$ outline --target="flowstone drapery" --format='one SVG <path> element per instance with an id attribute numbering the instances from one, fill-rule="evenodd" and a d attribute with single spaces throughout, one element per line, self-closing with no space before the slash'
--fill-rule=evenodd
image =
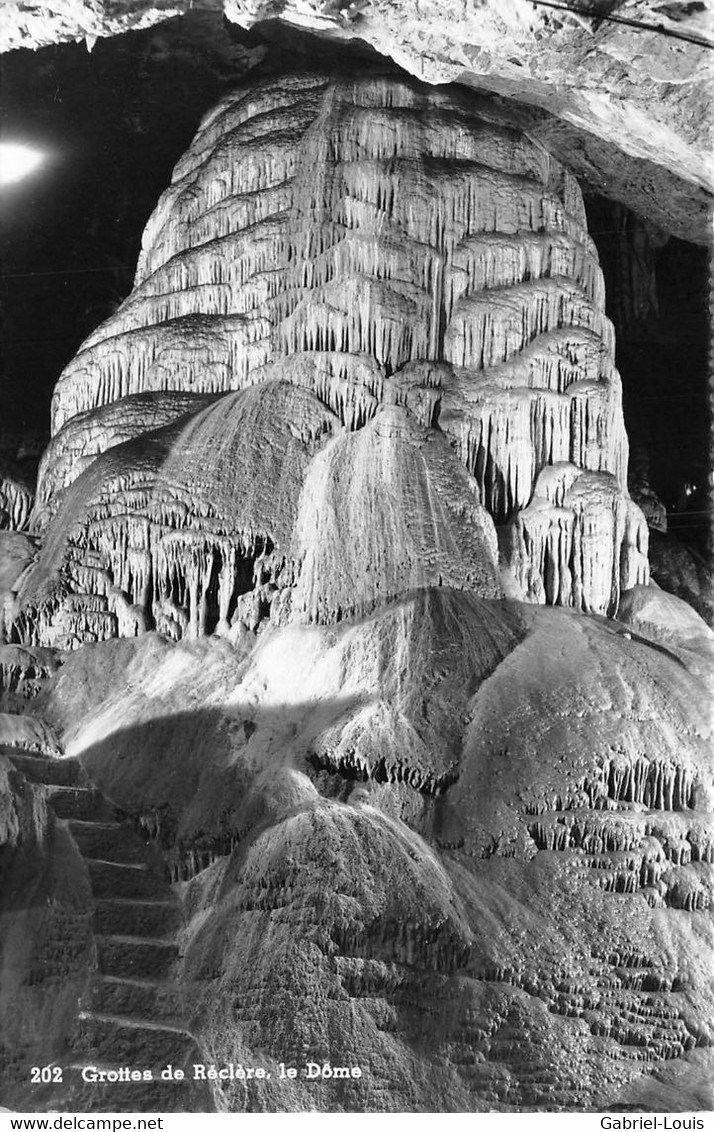
<path id="1" fill-rule="evenodd" d="M 607 614 L 616 610 L 620 589 L 647 581 L 647 526 L 626 492 L 627 448 L 611 324 L 605 315 L 602 277 L 575 179 L 540 146 L 509 124 L 508 112 L 497 103 L 386 76 L 345 77 L 310 72 L 257 81 L 225 99 L 204 121 L 147 226 L 133 292 L 116 313 L 90 336 L 58 381 L 52 404 L 53 440 L 42 464 L 33 529 L 46 537 L 39 562 L 24 584 L 21 636 L 36 643 L 71 644 L 155 627 L 173 637 L 296 619 L 331 621 L 370 610 L 418 585 L 452 585 L 489 597 L 502 593 L 494 522 L 501 531 L 501 568 L 511 594 Z M 350 515 L 348 533 L 326 515 Z M 424 527 L 407 551 L 411 524 Z M 569 489 L 550 490 L 553 477 Z"/>

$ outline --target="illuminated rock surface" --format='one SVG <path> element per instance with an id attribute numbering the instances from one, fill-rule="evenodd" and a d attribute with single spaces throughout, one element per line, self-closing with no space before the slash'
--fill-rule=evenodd
<path id="1" fill-rule="evenodd" d="M 11 474 L 4 474 L 0 467 L 0 530 L 22 531 L 26 529 L 33 504 L 33 493 L 30 487 Z"/>
<path id="2" fill-rule="evenodd" d="M 254 82 L 209 113 L 147 226 L 134 290 L 116 314 L 91 335 L 58 381 L 51 410 L 55 437 L 42 463 L 35 529 L 49 526 L 37 567 L 23 585 L 23 638 L 34 644 L 64 647 L 153 628 L 174 637 L 295 616 L 327 621 L 374 607 L 417 586 L 445 583 L 493 597 L 500 592 L 493 521 L 515 525 L 509 569 L 524 598 L 603 612 L 616 610 L 619 590 L 647 581 L 647 524 L 626 493 L 627 448 L 611 325 L 605 315 L 602 277 L 575 179 L 539 145 L 511 126 L 499 104 L 388 77 L 342 78 L 316 73 Z M 544 487 L 547 469 L 563 465 L 568 487 Z M 190 416 L 190 401 L 221 394 L 223 399 Z"/>
<path id="3" fill-rule="evenodd" d="M 167 394 L 155 393 L 125 398 L 107 405 L 104 412 L 96 412 L 85 418 L 84 414 L 77 414 L 54 438 L 45 453 L 38 473 L 38 490 L 33 515 L 33 528 L 42 531 L 55 511 L 57 497 L 93 460 L 99 453 L 153 429 L 160 428 L 209 403 L 211 398 L 189 393 L 172 392 Z M 49 468 L 49 475 L 45 476 L 45 468 Z"/>

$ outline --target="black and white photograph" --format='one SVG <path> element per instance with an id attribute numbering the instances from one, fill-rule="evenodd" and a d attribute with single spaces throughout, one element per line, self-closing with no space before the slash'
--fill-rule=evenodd
<path id="1" fill-rule="evenodd" d="M 0 30 L 0 1121 L 9 1128 L 95 1128 L 100 1114 L 142 1114 L 123 1128 L 185 1130 L 181 1114 L 508 1114 L 526 1131 L 539 1114 L 596 1114 L 595 1129 L 705 1129 L 714 1107 L 714 648 L 712 403 L 714 0 L 1 0 Z"/>

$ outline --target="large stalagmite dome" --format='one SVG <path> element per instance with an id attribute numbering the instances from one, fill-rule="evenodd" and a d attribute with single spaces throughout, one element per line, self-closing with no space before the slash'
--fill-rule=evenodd
<path id="1" fill-rule="evenodd" d="M 526 600 L 558 602 L 604 613 L 616 610 L 620 587 L 647 581 L 646 525 L 626 493 L 627 452 L 612 327 L 604 312 L 603 282 L 576 181 L 543 147 L 514 126 L 500 103 L 383 74 L 337 76 L 320 72 L 255 79 L 208 114 L 147 226 L 133 292 L 116 314 L 92 334 L 59 379 L 52 403 L 53 440 L 42 465 L 35 530 L 52 524 L 36 574 L 24 588 L 28 638 L 67 642 L 128 632 L 139 623 L 180 634 L 207 622 L 192 605 L 219 589 L 222 627 L 241 616 L 246 588 L 261 589 L 260 608 L 279 622 L 287 613 L 268 569 L 234 565 L 262 540 L 276 541 L 265 522 L 235 521 L 235 550 L 216 556 L 210 517 L 198 507 L 165 509 L 161 495 L 188 492 L 205 444 L 206 467 L 241 494 L 243 447 L 272 449 L 281 416 L 312 436 L 305 414 L 325 408 L 318 435 L 366 429 L 382 405 L 401 405 L 414 435 L 406 445 L 394 436 L 383 449 L 339 440 L 339 474 L 323 506 L 350 515 L 357 542 L 373 529 L 387 554 L 403 545 L 405 500 L 387 506 L 395 481 L 426 496 L 450 479 L 448 512 L 437 510 L 407 556 L 417 572 L 397 555 L 371 597 L 336 593 L 357 583 L 343 560 L 317 565 L 346 535 L 322 518 L 311 472 L 300 507 L 300 530 L 294 530 L 296 499 L 304 474 L 294 466 L 292 486 L 269 477 L 271 503 L 285 517 L 278 552 L 292 563 L 299 607 L 328 621 L 423 584 L 456 584 L 490 597 L 497 593 L 495 542 L 487 515 L 477 519 L 484 533 L 478 546 L 469 540 L 467 515 L 482 507 L 503 530 L 501 563 Z M 271 411 L 244 420 L 229 393 L 278 381 L 304 389 L 303 400 L 270 394 Z M 580 485 L 538 506 L 546 469 L 558 466 Z M 202 411 L 211 427 L 170 424 L 190 411 L 190 398 L 224 397 Z M 146 465 L 139 440 L 106 456 L 110 448 L 163 426 Z M 109 520 L 92 487 L 102 481 L 101 491 L 134 500 L 108 509 L 125 518 Z M 135 570 L 116 561 L 117 544 L 126 563 L 148 555 L 154 568 Z M 373 458 L 376 479 L 369 489 L 358 467 Z M 231 522 L 225 514 L 219 537 L 230 540 Z"/>

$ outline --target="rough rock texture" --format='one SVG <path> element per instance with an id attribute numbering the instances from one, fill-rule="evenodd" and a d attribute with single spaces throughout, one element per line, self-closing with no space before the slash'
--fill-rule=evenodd
<path id="1" fill-rule="evenodd" d="M 92 937 L 88 879 L 75 845 L 63 825 L 55 820 L 42 791 L 14 768 L 8 756 L 15 750 L 28 750 L 11 722 L 17 718 L 0 715 L 0 953 L 2 957 L 2 992 L 0 996 L 0 1078 L 3 1083 L 3 1096 L 17 1082 L 11 1106 L 25 1110 L 24 1099 L 38 1089 L 30 1083 L 30 1066 L 52 1064 L 66 1053 L 66 1042 L 75 1022 L 76 1004 L 85 982 L 91 959 Z"/>
<path id="2" fill-rule="evenodd" d="M 157 0 L 151 4 L 138 0 L 119 0 L 109 6 L 96 0 L 53 0 L 49 3 L 26 3 L 22 0 L 9 0 L 3 6 L 0 15 L 0 44 L 3 51 L 26 47 L 34 48 L 69 39 L 85 39 L 89 49 L 99 36 L 109 36 L 146 26 L 182 13 L 190 6 L 185 0 Z"/>
<path id="3" fill-rule="evenodd" d="M 666 534 L 668 527 L 666 507 L 652 487 L 650 476 L 650 459 L 644 447 L 635 447 L 631 454 L 631 459 L 628 474 L 628 486 L 633 499 L 640 509 L 645 517 L 650 530 Z"/>
<path id="4" fill-rule="evenodd" d="M 42 648 L 27 648 L 14 644 L 1 644 L 0 649 L 0 710 L 9 713 L 21 711 L 26 707 L 26 701 L 37 695 L 44 683 L 61 665 L 61 657 L 55 650 Z"/>
<path id="5" fill-rule="evenodd" d="M 704 679 L 711 679 L 714 656 L 714 632 L 689 604 L 672 594 L 664 592 L 655 585 L 637 586 L 623 594 L 618 612 L 618 619 L 665 645 L 688 649 L 689 662 Z M 697 666 L 697 653 L 700 657 L 700 662 Z"/>
<path id="6" fill-rule="evenodd" d="M 32 515 L 34 532 L 42 532 L 55 512 L 59 496 L 101 452 L 132 439 L 145 432 L 160 428 L 210 403 L 211 396 L 173 391 L 168 393 L 152 393 L 126 398 L 106 406 L 103 412 L 76 415 L 57 433 L 44 453 L 39 467 L 37 495 Z"/>
<path id="7" fill-rule="evenodd" d="M 709 625 L 714 625 L 714 580 L 710 566 L 699 552 L 671 535 L 665 538 L 655 533 L 652 543 L 652 558 L 653 576 L 658 584 L 692 606 Z"/>
<path id="8" fill-rule="evenodd" d="M 590 612 L 617 613 L 620 592 L 642 583 L 647 577 L 647 540 L 639 508 L 619 492 L 614 477 L 598 476 L 565 463 L 545 467 L 540 473 L 530 502 L 503 532 L 503 540 L 512 569 L 523 591 L 546 604 L 572 605 Z"/>
<path id="9" fill-rule="evenodd" d="M 0 466 L 0 530 L 23 531 L 27 527 L 34 500 L 34 494 L 31 487 L 13 474 Z"/>
<path id="10" fill-rule="evenodd" d="M 377 606 L 411 590 L 430 585 L 448 585 L 494 597 L 500 593 L 494 528 L 480 505 L 477 485 L 455 458 L 445 438 L 437 431 L 420 426 L 404 407 L 383 407 L 365 428 L 334 440 L 312 463 L 303 489 L 297 526 L 298 556 L 303 565 L 292 602 L 293 614 L 322 622 L 370 612 Z"/>
<path id="11" fill-rule="evenodd" d="M 21 532 L 0 531 L 0 645 L 11 637 L 13 623 L 18 612 L 17 596 L 25 572 L 37 556 L 37 544 L 33 538 Z"/>
<path id="12" fill-rule="evenodd" d="M 227 629 L 244 593 L 268 609 L 277 590 L 293 583 L 296 566 L 290 545 L 301 485 L 311 455 L 322 445 L 336 421 L 332 413 L 307 391 L 277 382 L 239 392 L 191 417 L 111 450 L 74 482 L 48 534 L 38 562 L 22 592 L 30 642 L 65 645 L 117 635 L 131 635 L 155 627 L 172 637 Z"/>
<path id="13" fill-rule="evenodd" d="M 647 581 L 646 522 L 626 494 L 627 448 L 611 325 L 605 315 L 602 278 L 576 180 L 539 145 L 513 126 L 501 104 L 386 76 L 340 77 L 311 72 L 253 81 L 209 113 L 147 226 L 134 291 L 114 316 L 93 333 L 61 376 L 52 401 L 53 441 L 43 460 L 34 528 L 42 530 L 53 515 L 37 565 L 23 583 L 19 637 L 32 644 L 62 646 L 155 628 L 173 637 L 304 616 L 325 621 L 364 612 L 419 585 L 447 584 L 495 597 L 500 589 L 493 521 L 515 524 L 519 536 L 503 542 L 511 584 L 524 597 L 606 613 L 616 608 L 619 588 Z M 191 415 L 190 408 L 232 390 L 238 390 Z M 551 582 L 553 556 L 562 578 Z"/>
<path id="14" fill-rule="evenodd" d="M 617 1108 L 634 1089 L 641 1108 L 692 1109 L 711 1105 L 706 1083 L 711 1031 L 711 724 L 690 638 L 680 647 L 676 624 L 665 648 L 637 621 L 637 629 L 568 611 L 488 601 L 445 588 L 425 590 L 354 625 L 274 627 L 236 650 L 218 639 L 170 644 L 154 636 L 87 646 L 67 661 L 42 709 L 93 777 L 159 842 L 182 889 L 188 917 L 181 977 L 196 1030 L 215 1062 L 242 1061 L 272 1069 L 271 1082 L 221 1085 L 219 1107 L 234 1110 L 452 1111 Z M 362 1065 L 362 1081 L 277 1082 L 276 1062 Z"/>
<path id="15" fill-rule="evenodd" d="M 357 39 L 369 44 L 420 79 L 432 83 L 457 82 L 493 90 L 545 111 L 544 142 L 564 157 L 569 152 L 581 175 L 598 174 L 612 196 L 624 200 L 632 196 L 642 214 L 697 230 L 697 239 L 708 239 L 707 204 L 696 188 L 704 185 L 711 192 L 709 89 L 709 52 L 705 44 L 712 40 L 710 4 L 645 0 L 600 0 L 582 5 L 582 13 L 564 10 L 578 5 L 542 6 L 523 0 L 488 0 L 473 6 L 414 0 L 370 0 L 341 5 L 332 0 L 288 0 L 276 6 L 272 0 L 123 0 L 108 7 L 93 0 L 65 0 L 61 3 L 21 3 L 9 0 L 0 13 L 0 47 L 4 50 L 45 44 L 68 38 L 85 39 L 90 47 L 97 37 L 151 24 L 180 12 L 223 13 L 241 29 L 264 25 L 278 16 L 286 27 L 316 31 L 329 42 Z M 609 145 L 620 154 L 620 165 L 606 153 Z M 658 171 L 663 166 L 676 176 L 668 178 Z M 630 159 L 622 169 L 622 153 Z"/>

